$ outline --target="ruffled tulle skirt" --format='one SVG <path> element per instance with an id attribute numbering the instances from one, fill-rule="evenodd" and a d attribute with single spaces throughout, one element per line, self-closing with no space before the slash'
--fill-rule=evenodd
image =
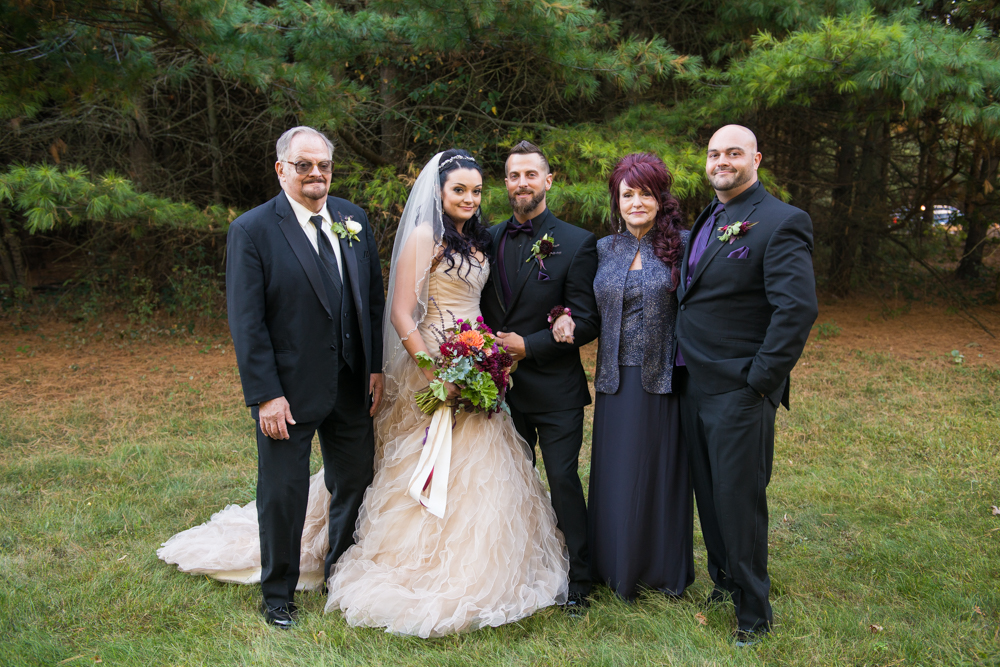
<path id="1" fill-rule="evenodd" d="M 565 602 L 568 582 L 568 558 L 549 498 L 509 415 L 456 414 L 445 517 L 435 517 L 406 494 L 407 485 L 417 464 L 430 418 L 415 408 L 411 393 L 427 383 L 414 365 L 406 369 L 399 393 L 378 416 L 376 430 L 382 450 L 373 483 L 366 493 L 358 521 L 357 542 L 340 558 L 330 578 L 327 610 L 340 609 L 349 624 L 384 628 L 390 632 L 430 637 L 504 624 L 524 618 L 540 608 Z"/>
<path id="2" fill-rule="evenodd" d="M 174 535 L 157 550 L 157 556 L 166 563 L 177 565 L 180 571 L 192 574 L 209 576 L 221 581 L 243 584 L 260 584 L 261 560 L 258 522 L 255 501 L 244 506 L 230 505 L 212 515 L 208 522 Z M 299 590 L 318 590 L 322 588 L 325 556 L 329 549 L 327 518 L 330 499 L 322 470 L 311 476 L 306 519 L 301 542 Z"/>

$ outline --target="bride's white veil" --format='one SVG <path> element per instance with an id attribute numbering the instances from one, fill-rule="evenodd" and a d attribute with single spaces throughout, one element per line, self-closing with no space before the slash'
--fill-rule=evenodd
<path id="1" fill-rule="evenodd" d="M 443 233 L 442 204 L 438 170 L 441 153 L 437 153 L 422 169 L 412 188 L 399 223 L 392 252 L 388 289 L 383 325 L 383 365 L 385 389 L 384 400 L 390 403 L 398 396 L 404 369 L 412 362 L 401 341 L 414 333 L 426 315 L 428 299 L 428 279 L 436 249 L 442 243 Z M 392 321 L 393 306 L 397 300 L 396 285 L 412 285 L 416 298 L 412 313 L 413 326 L 399 335 Z M 407 272 L 414 271 L 413 275 L 399 275 L 400 270 Z"/>

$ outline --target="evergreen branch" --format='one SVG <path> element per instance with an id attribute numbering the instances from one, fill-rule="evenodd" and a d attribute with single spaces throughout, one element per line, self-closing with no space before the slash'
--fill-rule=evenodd
<path id="1" fill-rule="evenodd" d="M 487 120 L 501 126 L 518 127 L 527 127 L 551 131 L 559 128 L 547 123 L 516 121 L 510 121 L 492 117 L 473 107 L 467 106 L 464 109 L 451 107 L 431 105 L 418 105 L 411 108 L 414 110 L 425 110 L 442 111 L 458 115 L 463 114 L 474 115 Z"/>

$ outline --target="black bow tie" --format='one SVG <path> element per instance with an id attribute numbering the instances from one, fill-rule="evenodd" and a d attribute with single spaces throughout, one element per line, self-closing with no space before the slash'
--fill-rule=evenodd
<path id="1" fill-rule="evenodd" d="M 506 233 L 509 238 L 515 238 L 518 234 L 523 233 L 530 237 L 534 234 L 532 222 L 533 221 L 529 220 L 522 224 L 517 224 L 516 221 L 511 221 L 507 223 Z"/>

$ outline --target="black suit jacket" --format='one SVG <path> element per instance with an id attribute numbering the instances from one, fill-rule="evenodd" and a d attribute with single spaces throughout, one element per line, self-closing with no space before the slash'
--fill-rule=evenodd
<path id="1" fill-rule="evenodd" d="M 544 260 L 546 279 L 540 279 L 538 261 L 523 262 L 516 277 L 509 277 L 513 294 L 510 306 L 505 307 L 498 269 L 502 260 L 498 255 L 500 241 L 510 219 L 488 229 L 492 237 L 490 278 L 482 293 L 481 308 L 485 322 L 496 331 L 515 332 L 523 337 L 530 356 L 520 361 L 513 377 L 514 386 L 506 396 L 511 406 L 524 413 L 549 412 L 581 407 L 591 402 L 586 376 L 580 360 L 579 347 L 597 338 L 599 319 L 593 288 L 597 265 L 596 238 L 592 233 L 560 220 L 547 210 L 535 220 L 533 243 L 547 233 L 555 240 L 557 253 Z M 556 305 L 569 306 L 576 324 L 574 344 L 555 342 L 547 321 L 548 312 Z"/>
<path id="2" fill-rule="evenodd" d="M 714 207 L 715 201 L 699 214 L 685 251 L 678 294 L 679 309 L 676 333 L 677 341 L 692 379 L 707 394 L 719 394 L 747 386 L 788 406 L 788 377 L 802 351 L 818 312 L 812 261 L 813 236 L 811 219 L 806 213 L 771 196 L 758 181 L 749 196 L 727 211 L 729 222 L 744 221 L 755 223 L 746 234 L 730 243 L 719 241 L 720 232 L 713 231 L 708 247 L 696 267 L 691 286 L 687 287 L 688 257 L 700 229 Z M 750 251 L 746 259 L 727 258 L 728 254 L 744 246 Z"/>
<path id="3" fill-rule="evenodd" d="M 235 348 L 246 405 L 251 406 L 285 395 L 293 417 L 300 422 L 324 418 L 332 409 L 336 398 L 340 353 L 332 319 L 340 313 L 332 308 L 319 271 L 319 259 L 298 221 L 284 193 L 242 215 L 231 224 L 228 235 L 226 276 L 228 320 Z M 351 293 L 342 296 L 352 299 L 362 335 L 365 362 L 364 385 L 349 389 L 368 393 L 369 372 L 381 372 L 382 356 L 381 330 L 385 297 L 376 243 L 363 209 L 345 200 L 329 196 L 326 205 L 334 221 L 350 216 L 364 227 L 353 244 L 340 240 L 343 270 L 350 279 Z"/>

